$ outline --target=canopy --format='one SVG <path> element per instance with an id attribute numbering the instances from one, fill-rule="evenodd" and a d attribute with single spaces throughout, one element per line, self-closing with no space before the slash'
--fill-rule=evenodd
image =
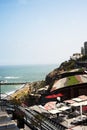
<path id="1" fill-rule="evenodd" d="M 60 113 L 62 112 L 57 109 L 53 109 L 51 110 L 47 110 L 52 114 Z"/>
<path id="2" fill-rule="evenodd" d="M 44 98 L 53 98 L 62 97 L 64 95 L 62 93 L 58 93 L 58 94 L 49 95 Z"/>
<path id="3" fill-rule="evenodd" d="M 56 109 L 55 108 L 55 106 L 56 102 L 49 102 L 45 104 L 44 107 L 46 110 Z"/>

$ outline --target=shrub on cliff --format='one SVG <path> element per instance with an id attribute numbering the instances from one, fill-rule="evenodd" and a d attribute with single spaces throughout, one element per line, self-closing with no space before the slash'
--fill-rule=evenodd
<path id="1" fill-rule="evenodd" d="M 46 82 L 46 84 L 50 84 L 55 80 L 58 75 L 66 71 L 69 71 L 76 68 L 76 64 L 75 60 L 68 60 L 70 61 L 66 61 L 62 63 L 61 64 L 60 66 L 47 75 L 45 80 Z"/>

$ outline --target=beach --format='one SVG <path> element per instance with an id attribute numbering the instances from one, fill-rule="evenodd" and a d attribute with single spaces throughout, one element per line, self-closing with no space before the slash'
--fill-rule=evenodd
<path id="1" fill-rule="evenodd" d="M 17 90 L 10 94 L 8 95 L 10 96 L 8 96 L 10 100 L 12 98 L 21 99 L 22 96 L 23 98 L 23 96 L 28 94 L 30 90 L 30 87 L 28 83 L 27 82 L 24 86 L 23 84 L 23 87 Z"/>

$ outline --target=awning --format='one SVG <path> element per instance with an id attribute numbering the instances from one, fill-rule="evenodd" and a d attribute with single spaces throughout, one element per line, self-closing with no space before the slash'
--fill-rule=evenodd
<path id="1" fill-rule="evenodd" d="M 46 110 L 50 110 L 55 109 L 55 106 L 56 102 L 49 102 L 45 104 L 44 107 Z"/>
<path id="2" fill-rule="evenodd" d="M 59 94 L 56 94 L 45 96 L 45 98 L 53 98 L 62 97 L 64 95 L 61 93 L 57 93 Z"/>

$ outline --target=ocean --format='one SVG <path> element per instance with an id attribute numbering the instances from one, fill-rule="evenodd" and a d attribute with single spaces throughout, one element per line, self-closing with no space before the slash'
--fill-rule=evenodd
<path id="1" fill-rule="evenodd" d="M 46 75 L 53 70 L 59 66 L 57 65 L 18 65 L 14 66 L 0 66 L 0 81 L 9 82 L 13 83 L 16 82 L 31 82 L 45 80 Z M 1 93 L 3 93 L 10 94 L 18 89 L 19 89 L 24 85 L 1 85 Z"/>

